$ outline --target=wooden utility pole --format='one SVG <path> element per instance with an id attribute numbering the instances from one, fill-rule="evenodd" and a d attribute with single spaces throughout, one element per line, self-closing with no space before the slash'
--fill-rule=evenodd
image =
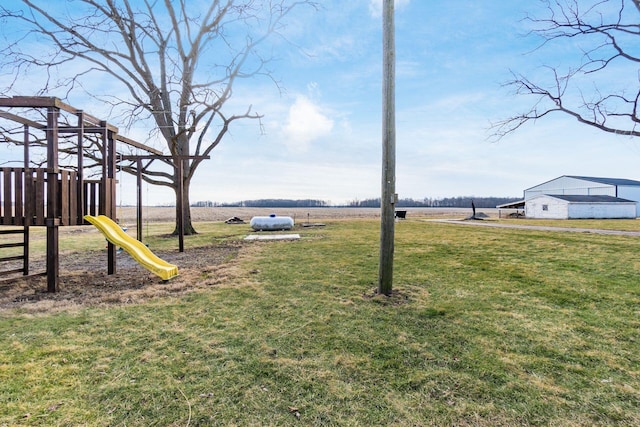
<path id="1" fill-rule="evenodd" d="M 383 124 L 382 128 L 383 146 L 382 169 L 381 220 L 380 257 L 378 294 L 392 295 L 393 273 L 395 206 L 397 197 L 395 190 L 395 53 L 394 0 L 383 0 Z"/>

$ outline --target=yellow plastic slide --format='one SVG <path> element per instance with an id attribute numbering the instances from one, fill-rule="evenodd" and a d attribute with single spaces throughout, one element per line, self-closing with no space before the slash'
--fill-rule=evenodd
<path id="1" fill-rule="evenodd" d="M 158 257 L 147 247 L 142 243 L 125 233 L 120 226 L 108 217 L 104 215 L 95 216 L 85 215 L 84 219 L 98 228 L 103 233 L 107 240 L 113 244 L 123 248 L 141 265 L 164 280 L 168 280 L 178 275 L 178 267 L 163 260 Z"/>

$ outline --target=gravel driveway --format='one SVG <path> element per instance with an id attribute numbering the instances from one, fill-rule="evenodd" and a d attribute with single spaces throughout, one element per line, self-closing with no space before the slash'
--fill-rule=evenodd
<path id="1" fill-rule="evenodd" d="M 596 234 L 611 235 L 634 236 L 640 236 L 640 231 L 605 230 L 605 229 L 578 228 L 566 227 L 537 226 L 533 225 L 522 225 L 498 223 L 488 221 L 468 220 L 448 220 L 434 219 L 429 221 L 458 225 L 475 226 L 479 226 L 501 228 L 521 229 L 530 230 L 560 232 L 589 233 Z"/>

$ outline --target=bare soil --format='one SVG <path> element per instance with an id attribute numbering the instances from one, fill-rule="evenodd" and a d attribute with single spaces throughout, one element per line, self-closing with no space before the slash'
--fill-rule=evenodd
<path id="1" fill-rule="evenodd" d="M 198 289 L 223 283 L 234 273 L 233 264 L 243 244 L 238 243 L 191 249 L 182 253 L 175 251 L 155 251 L 160 258 L 179 266 L 179 276 L 165 282 L 139 265 L 124 250 L 118 254 L 116 274 L 107 275 L 107 267 L 106 252 L 100 256 L 85 256 L 76 252 L 70 256 L 60 256 L 59 279 L 59 290 L 55 293 L 47 293 L 46 276 L 38 276 L 26 278 L 18 277 L 0 282 L 0 310 L 17 308 L 32 312 L 47 312 L 92 306 L 118 305 L 142 302 L 151 298 L 183 294 Z M 44 258 L 30 261 L 33 271 L 44 271 L 46 267 Z"/>
<path id="2" fill-rule="evenodd" d="M 118 254 L 116 274 L 107 275 L 106 250 L 102 255 L 77 253 L 60 255 L 59 278 L 59 290 L 55 293 L 47 293 L 46 277 L 40 276 L 25 278 L 18 276 L 0 281 L 0 310 L 17 309 L 31 313 L 65 311 L 91 306 L 123 305 L 142 302 L 152 298 L 176 296 L 211 286 L 228 285 L 236 275 L 235 263 L 239 256 L 251 250 L 252 244 L 237 242 L 188 250 L 182 253 L 176 250 L 155 252 L 160 258 L 179 266 L 179 276 L 165 282 L 137 264 L 125 251 Z M 299 225 L 306 222 L 316 223 L 331 219 L 370 218 L 380 217 L 380 209 L 356 208 L 264 208 L 192 208 L 192 218 L 194 223 L 209 221 L 223 221 L 234 216 L 249 221 L 252 216 L 274 214 L 292 216 Z M 443 209 L 409 208 L 406 217 L 463 218 L 469 211 L 461 209 Z M 143 222 L 172 222 L 175 218 L 175 208 L 143 208 Z M 118 214 L 125 223 L 135 223 L 136 208 L 119 208 Z M 45 257 L 31 257 L 30 262 L 30 271 L 46 271 Z M 77 232 L 77 228 L 60 227 L 60 234 Z"/>

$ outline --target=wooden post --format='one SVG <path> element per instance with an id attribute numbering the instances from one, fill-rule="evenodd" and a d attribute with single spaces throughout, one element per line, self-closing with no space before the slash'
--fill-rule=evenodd
<path id="1" fill-rule="evenodd" d="M 30 237 L 29 233 L 30 229 L 28 225 L 25 224 L 23 230 L 23 275 L 27 276 L 29 273 L 29 245 Z"/>
<path id="2" fill-rule="evenodd" d="M 77 199 L 77 218 L 76 220 L 78 224 L 84 224 L 84 215 L 89 212 L 85 212 L 84 173 L 83 174 L 84 162 L 83 150 L 84 132 L 84 113 L 78 110 L 77 115 L 78 120 L 77 149 L 77 187 L 76 191 Z"/>
<path id="3" fill-rule="evenodd" d="M 394 16 L 394 0 L 383 0 L 383 124 L 382 128 L 383 144 L 382 169 L 381 220 L 380 255 L 378 294 L 392 295 L 393 273 L 394 237 L 395 215 L 395 205 L 397 196 L 395 192 L 395 39 Z"/>
<path id="4" fill-rule="evenodd" d="M 116 202 L 117 198 L 116 191 L 116 166 L 117 162 L 116 141 L 114 132 L 108 129 L 108 123 L 104 122 L 104 124 L 107 128 L 108 154 L 108 161 L 107 176 L 109 181 L 106 204 L 107 203 L 106 211 L 109 217 L 117 221 Z"/>
<path id="5" fill-rule="evenodd" d="M 102 138 L 101 155 L 102 159 L 101 170 L 101 183 L 100 190 L 98 196 L 98 214 L 106 215 L 106 211 L 107 185 L 107 172 L 108 152 L 107 148 L 108 144 L 108 137 L 107 133 L 106 122 L 101 122 L 102 132 Z"/>
<path id="6" fill-rule="evenodd" d="M 24 124 L 23 133 L 24 155 L 24 198 L 25 202 L 24 211 L 24 220 L 25 232 L 28 233 L 28 228 L 33 224 L 34 218 L 34 203 L 35 199 L 33 181 L 33 175 L 30 166 L 30 155 L 29 151 L 30 147 L 29 136 L 29 126 Z M 26 276 L 28 273 L 28 260 L 26 266 L 27 271 Z M 26 254 L 28 255 L 28 244 Z"/>
<path id="7" fill-rule="evenodd" d="M 103 200 L 102 207 L 103 211 L 99 213 L 106 215 L 115 220 L 114 210 L 115 200 L 115 141 L 106 121 L 102 121 L 100 125 L 103 129 L 103 165 L 102 163 L 103 175 L 102 179 L 103 185 L 100 194 L 100 199 Z M 108 259 L 108 275 L 115 274 L 117 269 L 116 263 L 116 247 L 109 241 L 107 245 Z"/>
<path id="8" fill-rule="evenodd" d="M 178 215 L 177 221 L 179 237 L 179 252 L 184 252 L 184 205 L 183 181 L 184 167 L 182 163 L 186 161 L 181 156 L 177 162 L 178 166 L 178 180 L 178 189 L 177 199 L 178 207 L 177 211 Z"/>
<path id="9" fill-rule="evenodd" d="M 58 208 L 58 123 L 59 109 L 54 107 L 47 108 L 47 127 L 46 131 L 47 145 L 47 213 L 46 221 L 47 233 L 47 288 L 48 292 L 56 292 L 58 289 L 59 265 L 59 258 L 58 254 L 59 246 L 58 222 L 56 216 Z"/>
<path id="10" fill-rule="evenodd" d="M 137 181 L 136 179 L 137 187 L 137 201 L 136 218 L 137 240 L 142 242 L 142 226 L 143 228 L 142 219 L 142 162 L 141 158 L 136 158 Z"/>
<path id="11" fill-rule="evenodd" d="M 30 169 L 30 163 L 29 148 L 30 150 L 29 141 L 29 126 L 25 124 L 23 128 L 23 160 L 24 164 L 25 172 Z"/>

